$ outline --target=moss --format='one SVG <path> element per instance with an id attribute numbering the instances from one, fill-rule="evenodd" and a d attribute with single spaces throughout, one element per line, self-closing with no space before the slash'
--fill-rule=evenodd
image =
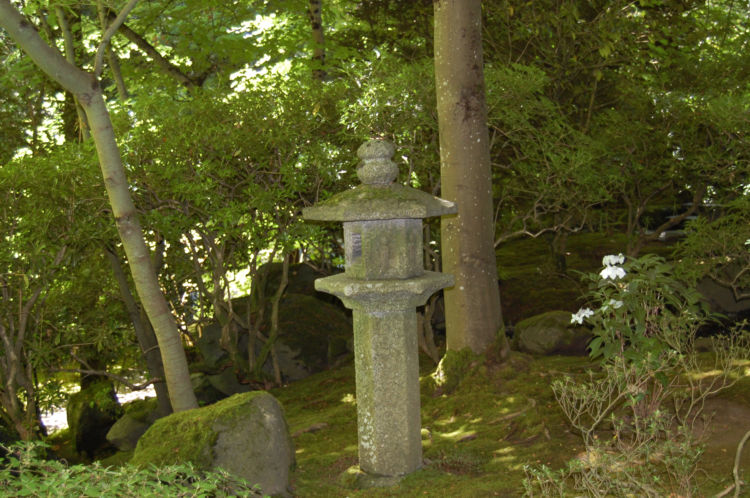
<path id="1" fill-rule="evenodd" d="M 157 410 L 158 404 L 157 398 L 153 397 L 134 400 L 124 405 L 123 406 L 124 412 L 136 420 L 146 423 L 149 417 Z"/>
<path id="2" fill-rule="evenodd" d="M 585 370 L 597 367 L 587 357 L 546 356 L 538 358 L 512 351 L 503 363 L 480 361 L 467 372 L 451 394 L 436 394 L 430 372 L 426 368 L 421 379 L 421 410 L 423 434 L 423 454 L 428 463 L 424 468 L 403 478 L 396 487 L 353 490 L 349 487 L 356 478 L 347 470 L 357 465 L 357 431 L 354 377 L 354 368 L 351 363 L 337 369 L 319 373 L 287 387 L 274 390 L 273 394 L 283 403 L 292 434 L 323 422 L 328 425 L 322 430 L 298 433 L 295 437 L 297 467 L 292 476 L 296 496 L 329 498 L 351 496 L 374 497 L 397 496 L 459 497 L 492 496 L 516 497 L 523 494 L 524 465 L 544 465 L 557 470 L 583 450 L 580 438 L 573 433 L 558 406 L 551 388 L 552 381 L 565 376 L 585 378 Z M 724 465 L 712 470 L 710 477 L 721 481 L 713 484 L 706 479 L 699 483 L 702 495 L 713 495 L 728 484 L 732 469 Z M 748 374 L 736 387 L 726 393 L 740 397 L 750 382 Z"/>
<path id="3" fill-rule="evenodd" d="M 449 394 L 453 392 L 458 386 L 466 375 L 474 368 L 482 363 L 483 357 L 474 353 L 469 348 L 465 348 L 458 351 L 454 351 L 450 350 L 445 353 L 432 377 L 434 381 L 436 392 Z"/>
<path id="4" fill-rule="evenodd" d="M 237 394 L 219 402 L 202 408 L 175 413 L 157 420 L 139 440 L 131 464 L 143 467 L 149 464 L 166 465 L 191 462 L 199 469 L 209 469 L 212 460 L 211 449 L 216 441 L 218 433 L 211 429 L 217 419 L 231 420 L 240 414 L 239 410 L 245 409 L 248 399 L 265 394 L 263 390 L 247 393 Z"/>
<path id="5" fill-rule="evenodd" d="M 100 464 L 105 467 L 111 467 L 118 468 L 123 466 L 130 462 L 132 458 L 134 451 L 133 450 L 129 451 L 119 451 L 108 457 L 100 460 Z"/>

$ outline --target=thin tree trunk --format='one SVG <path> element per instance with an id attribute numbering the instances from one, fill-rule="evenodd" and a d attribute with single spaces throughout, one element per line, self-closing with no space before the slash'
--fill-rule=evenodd
<path id="1" fill-rule="evenodd" d="M 63 41 L 66 60 L 72 65 L 76 65 L 74 37 L 72 31 L 66 11 L 60 6 L 56 6 L 55 9 L 63 36 Z M 79 141 L 84 141 L 90 138 L 89 134 L 88 123 L 84 112 L 77 98 L 73 95 L 76 113 L 78 118 Z"/>
<path id="2" fill-rule="evenodd" d="M 71 64 L 41 39 L 33 25 L 14 8 L 8 0 L 0 0 L 0 25 L 43 71 L 76 96 L 87 115 L 92 137 L 96 147 L 105 185 L 116 223 L 126 254 L 139 298 L 144 307 L 159 342 L 172 407 L 175 412 L 198 407 L 197 401 L 193 392 L 185 354 L 177 327 L 158 283 L 146 243 L 129 190 L 127 180 L 100 85 L 96 78 Z"/>
<path id="3" fill-rule="evenodd" d="M 458 205 L 458 215 L 443 217 L 441 223 L 443 270 L 455 276 L 455 286 L 445 290 L 447 349 L 454 350 L 469 348 L 476 353 L 483 353 L 498 337 L 502 342 L 502 350 L 507 351 L 507 341 L 503 333 L 494 244 L 492 184 L 484 84 L 481 36 L 481 0 L 441 0 L 434 3 L 435 43 L 435 71 L 440 143 L 442 196 Z"/>
<path id="4" fill-rule="evenodd" d="M 107 247 L 106 251 L 125 306 L 134 328 L 139 345 L 144 356 L 150 378 L 158 378 L 163 380 L 154 383 L 154 389 L 157 395 L 158 415 L 165 416 L 172 412 L 168 391 L 164 378 L 164 370 L 156 337 L 150 324 L 143 316 L 140 309 L 130 291 L 130 287 L 121 265 L 120 260 L 114 249 Z"/>
<path id="5" fill-rule="evenodd" d="M 271 321 L 271 325 L 268 337 L 259 354 L 255 364 L 256 370 L 256 376 L 260 377 L 260 372 L 269 354 L 271 354 L 276 383 L 281 383 L 280 372 L 274 347 L 279 333 L 279 310 L 281 298 L 288 283 L 289 265 L 289 255 L 284 255 L 281 278 L 281 280 L 272 300 Z"/>
<path id="6" fill-rule="evenodd" d="M 107 60 L 109 66 L 118 91 L 118 94 L 121 100 L 126 100 L 129 96 L 121 71 L 119 60 L 112 47 L 110 42 L 108 42 L 106 50 Z M 96 5 L 102 32 L 106 31 L 107 27 L 107 22 L 105 10 L 101 0 L 97 0 Z"/>
<path id="7" fill-rule="evenodd" d="M 145 54 L 151 58 L 158 68 L 179 82 L 188 87 L 199 86 L 202 82 L 201 78 L 192 78 L 182 72 L 179 67 L 175 66 L 144 38 L 124 24 L 118 28 L 118 33 L 122 35 L 142 50 Z M 108 11 L 107 18 L 110 22 L 115 19 L 115 15 Z"/>

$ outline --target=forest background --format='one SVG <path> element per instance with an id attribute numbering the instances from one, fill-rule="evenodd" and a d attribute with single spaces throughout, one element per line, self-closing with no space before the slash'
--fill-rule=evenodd
<path id="1" fill-rule="evenodd" d="M 73 64 L 100 75 L 101 88 L 159 287 L 182 338 L 189 341 L 200 323 L 219 322 L 225 327 L 225 347 L 236 356 L 237 330 L 259 330 L 263 317 L 233 311 L 232 298 L 249 293 L 265 261 L 305 261 L 329 270 L 341 264 L 343 250 L 337 227 L 304 223 L 300 210 L 356 184 L 354 151 L 366 138 L 383 137 L 396 143 L 401 182 L 440 196 L 441 186 L 433 52 L 433 1 L 361 1 L 137 2 L 115 33 L 105 31 L 122 7 L 111 2 L 35 1 L 8 1 L 34 24 L 43 40 Z M 483 40 L 492 180 L 495 249 L 501 251 L 519 238 L 543 238 L 550 248 L 550 271 L 565 274 L 568 237 L 592 232 L 621 236 L 622 251 L 633 258 L 661 234 L 693 218 L 679 248 L 679 271 L 692 282 L 707 276 L 732 290 L 737 300 L 747 299 L 750 286 L 749 86 L 748 4 L 734 1 L 483 1 Z M 61 371 L 86 370 L 123 378 L 147 364 L 150 376 L 161 377 L 151 324 L 137 298 L 105 190 L 83 103 L 39 70 L 5 31 L 0 31 L 0 117 L 1 244 L 0 251 L 1 419 L 25 439 L 40 437 L 39 412 L 66 399 Z M 427 265 L 439 269 L 439 231 L 436 224 L 425 232 Z M 257 363 L 236 360 L 245 378 L 262 379 Z M 437 347 L 425 350 L 439 360 Z"/>

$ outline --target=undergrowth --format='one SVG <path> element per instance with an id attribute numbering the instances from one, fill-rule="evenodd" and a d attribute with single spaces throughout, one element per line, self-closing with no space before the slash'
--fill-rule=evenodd
<path id="1" fill-rule="evenodd" d="M 530 496 L 566 496 L 572 493 L 596 497 L 619 496 L 695 496 L 698 492 L 696 480 L 703 449 L 700 433 L 709 423 L 703 409 L 707 400 L 738 381 L 744 370 L 742 360 L 750 356 L 750 335 L 742 332 L 742 326 L 713 341 L 714 363 L 709 369 L 710 375 L 697 375 L 703 372 L 694 345 L 696 330 L 710 319 L 696 292 L 672 277 L 671 266 L 658 257 L 650 255 L 628 261 L 621 255 L 605 256 L 601 273 L 585 277 L 591 281 L 591 300 L 595 309 L 583 308 L 572 316 L 571 322 L 592 323 L 594 337 L 590 344 L 592 358 L 600 358 L 600 370 L 589 370 L 584 380 L 565 376 L 553 383 L 552 388 L 560 408 L 584 444 L 585 452 L 556 472 L 547 466 L 526 466 L 525 492 Z M 734 488 L 736 497 L 743 483 L 735 478 Z"/>
<path id="2" fill-rule="evenodd" d="M 128 465 L 117 468 L 102 467 L 97 461 L 91 465 L 68 465 L 62 461 L 45 458 L 46 448 L 45 443 L 36 442 L 0 446 L 0 451 L 7 453 L 0 461 L 0 493 L 4 496 L 61 497 L 186 497 L 263 496 L 258 489 L 246 482 L 223 471 L 207 472 L 198 471 L 188 464 L 140 469 Z"/>

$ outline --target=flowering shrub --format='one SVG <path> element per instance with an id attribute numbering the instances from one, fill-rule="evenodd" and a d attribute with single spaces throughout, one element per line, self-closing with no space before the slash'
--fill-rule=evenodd
<path id="1" fill-rule="evenodd" d="M 693 331 L 708 319 L 708 314 L 696 291 L 673 278 L 671 274 L 672 266 L 656 255 L 646 255 L 636 259 L 626 258 L 621 254 L 604 256 L 602 269 L 598 274 L 589 274 L 584 277 L 590 281 L 589 299 L 592 306 L 582 308 L 572 316 L 571 322 L 592 324 L 594 338 L 589 345 L 591 357 L 608 361 L 620 355 L 629 361 L 642 361 L 648 356 L 656 360 L 667 351 L 683 352 L 691 336 L 687 331 Z"/>
<path id="2" fill-rule="evenodd" d="M 741 333 L 741 326 L 713 342 L 714 366 L 708 366 L 711 376 L 694 376 L 707 366 L 699 363 L 692 344 L 697 327 L 709 318 L 696 292 L 671 276 L 671 266 L 658 257 L 649 254 L 638 259 L 628 259 L 621 255 L 604 256 L 602 271 L 584 277 L 590 281 L 589 306 L 581 309 L 571 317 L 571 322 L 592 324 L 594 337 L 590 345 L 592 358 L 601 358 L 601 369 L 587 371 L 583 378 L 569 375 L 552 382 L 553 393 L 572 428 L 581 436 L 585 451 L 564 468 L 554 471 L 546 467 L 525 467 L 524 487 L 528 496 L 566 496 L 570 495 L 603 496 L 692 496 L 695 492 L 695 478 L 702 449 L 694 427 L 702 419 L 702 409 L 706 399 L 734 383 L 743 373 L 738 358 L 747 358 L 750 350 L 750 335 Z"/>

